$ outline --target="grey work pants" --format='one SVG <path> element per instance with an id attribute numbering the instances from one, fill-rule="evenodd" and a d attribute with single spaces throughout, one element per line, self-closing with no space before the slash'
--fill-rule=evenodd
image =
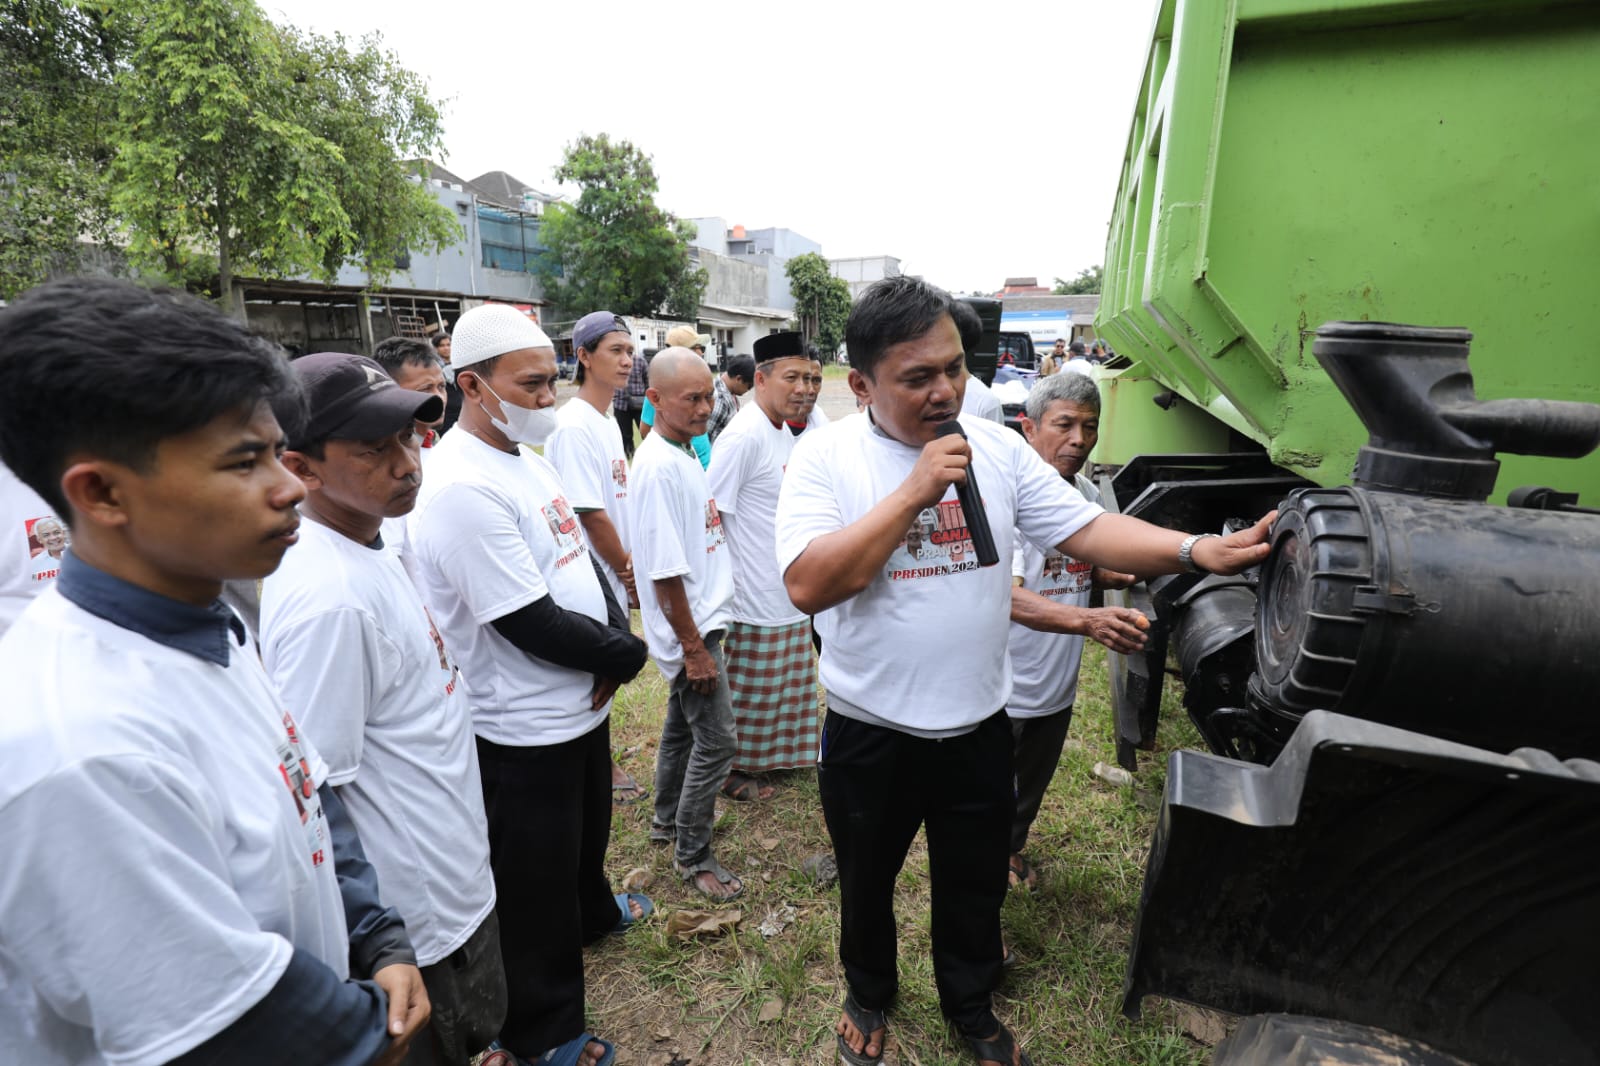
<path id="1" fill-rule="evenodd" d="M 499 924 L 493 910 L 457 951 L 420 971 L 432 1006 L 431 1023 L 415 1036 L 404 1062 L 405 1066 L 465 1066 L 499 1036 L 507 1014 L 506 979 L 502 963 Z"/>
<path id="2" fill-rule="evenodd" d="M 1011 719 L 1016 796 L 1016 805 L 1011 827 L 1011 853 L 1017 854 L 1022 852 L 1046 791 L 1058 765 L 1071 722 L 1073 708 L 1070 704 L 1062 710 L 1042 717 Z"/>
<path id="3" fill-rule="evenodd" d="M 711 695 L 694 691 L 682 667 L 671 682 L 666 717 L 657 755 L 654 822 L 657 828 L 676 827 L 675 858 L 682 864 L 701 862 L 710 852 L 716 796 L 730 770 L 738 745 L 722 646 L 723 633 L 720 629 L 703 638 L 717 669 L 717 687 Z"/>

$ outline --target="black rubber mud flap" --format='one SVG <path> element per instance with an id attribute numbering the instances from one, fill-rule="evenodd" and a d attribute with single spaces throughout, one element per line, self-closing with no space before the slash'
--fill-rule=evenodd
<path id="1" fill-rule="evenodd" d="M 1575 759 L 1565 763 L 1530 748 L 1502 755 L 1323 711 L 1311 711 L 1272 766 L 1263 767 L 1191 751 L 1171 755 L 1167 790 L 1152 847 L 1125 987 L 1124 1012 L 1135 1018 L 1143 996 L 1157 994 L 1237 1014 L 1290 1013 L 1340 1019 L 1405 1035 L 1481 1066 L 1596 1066 L 1600 1055 L 1600 764 Z M 1535 708 L 1506 708 L 1506 713 L 1538 713 Z"/>

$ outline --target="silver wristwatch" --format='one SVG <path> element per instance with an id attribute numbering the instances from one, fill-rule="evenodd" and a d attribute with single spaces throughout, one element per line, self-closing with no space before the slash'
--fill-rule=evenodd
<path id="1" fill-rule="evenodd" d="M 1199 534 L 1191 534 L 1182 541 L 1178 551 L 1178 559 L 1184 571 L 1191 573 L 1211 573 L 1193 561 L 1192 556 L 1193 550 L 1198 541 L 1207 538 L 1216 538 L 1220 534 L 1210 533 L 1203 533 Z"/>

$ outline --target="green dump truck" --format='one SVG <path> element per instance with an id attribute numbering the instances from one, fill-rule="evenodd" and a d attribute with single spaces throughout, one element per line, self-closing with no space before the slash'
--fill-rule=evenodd
<path id="1" fill-rule="evenodd" d="M 1600 1063 L 1600 671 L 1600 352 L 1591 320 L 1600 309 L 1600 3 L 1525 0 L 1161 0 L 1111 218 L 1098 329 L 1133 365 L 1101 374 L 1105 404 L 1096 459 L 1111 507 L 1177 528 L 1221 531 L 1279 507 L 1268 563 L 1239 579 L 1187 574 L 1138 585 L 1125 600 L 1156 619 L 1146 655 L 1111 658 L 1119 758 L 1130 768 L 1152 743 L 1165 670 L 1175 660 L 1187 710 L 1212 752 L 1173 755 L 1125 990 L 1125 1009 L 1156 993 L 1251 1016 L 1217 1052 L 1216 1063 L 1460 1062 L 1533 1065 Z"/>

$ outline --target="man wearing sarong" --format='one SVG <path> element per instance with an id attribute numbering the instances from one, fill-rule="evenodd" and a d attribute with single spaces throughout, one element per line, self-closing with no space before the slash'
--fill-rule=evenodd
<path id="1" fill-rule="evenodd" d="M 788 332 L 761 337 L 755 344 L 755 402 L 744 406 L 719 436 L 708 472 L 713 497 L 718 501 L 734 565 L 735 595 L 725 651 L 739 746 L 723 793 L 736 801 L 770 798 L 773 788 L 762 779 L 770 772 L 809 766 L 815 761 L 818 741 L 817 682 L 809 616 L 791 603 L 776 563 L 775 536 L 776 508 L 784 471 L 796 438 L 786 422 L 803 421 L 810 394 L 812 365 L 800 333 Z"/>

